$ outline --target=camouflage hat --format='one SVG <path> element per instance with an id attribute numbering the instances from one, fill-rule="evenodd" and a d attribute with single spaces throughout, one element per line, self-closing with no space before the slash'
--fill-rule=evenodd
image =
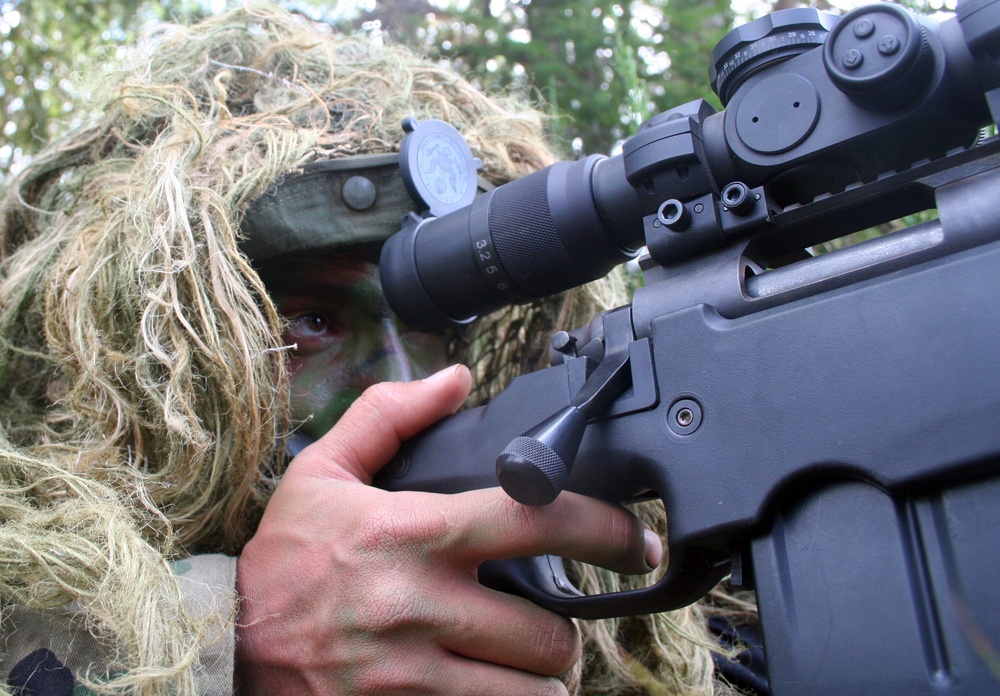
<path id="1" fill-rule="evenodd" d="M 292 253 L 298 253 L 373 242 L 383 242 L 400 228 L 400 220 L 416 206 L 405 187 L 399 171 L 399 154 L 391 154 L 364 155 L 314 162 L 305 166 L 301 174 L 285 179 L 250 204 L 240 227 L 245 236 L 241 246 L 251 259 L 262 260 Z"/>
<path id="2" fill-rule="evenodd" d="M 326 250 L 362 244 L 383 242 L 400 229 L 403 218 L 410 213 L 439 216 L 468 204 L 478 194 L 494 187 L 476 173 L 483 163 L 473 156 L 459 132 L 446 122 L 431 120 L 420 123 L 408 117 L 403 123 L 405 133 L 399 153 L 359 155 L 312 162 L 304 166 L 301 173 L 282 180 L 248 206 L 241 227 L 244 237 L 241 247 L 252 260 L 260 261 L 288 254 Z"/>

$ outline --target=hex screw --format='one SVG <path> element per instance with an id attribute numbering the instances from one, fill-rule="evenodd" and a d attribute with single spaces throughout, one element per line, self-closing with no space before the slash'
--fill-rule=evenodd
<path id="1" fill-rule="evenodd" d="M 686 436 L 692 434 L 700 428 L 704 417 L 702 405 L 693 397 L 682 397 L 673 402 L 668 411 L 666 424 L 677 435 Z"/>

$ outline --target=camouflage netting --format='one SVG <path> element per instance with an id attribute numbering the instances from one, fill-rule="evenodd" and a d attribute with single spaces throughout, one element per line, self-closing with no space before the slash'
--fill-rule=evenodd
<path id="1" fill-rule="evenodd" d="M 281 320 L 239 245 L 240 213 L 272 183 L 313 159 L 395 151 L 403 116 L 444 118 L 457 126 L 495 184 L 523 174 L 551 161 L 537 111 L 486 99 L 448 70 L 396 48 L 379 47 L 361 38 L 343 38 L 269 6 L 250 6 L 189 27 L 162 26 L 80 108 L 103 114 L 42 151 L 4 191 L 0 219 L 0 591 L 3 603 L 44 608 L 76 603 L 80 620 L 107 648 L 113 680 L 90 688 L 139 693 L 193 693 L 192 667 L 204 627 L 185 613 L 168 560 L 199 552 L 237 553 L 252 534 L 274 483 L 268 473 L 282 460 L 281 438 L 292 430 Z M 713 665 L 699 607 L 670 614 L 585 624 L 587 662 L 567 680 L 581 693 L 711 693 Z M 607 284 L 559 300 L 500 313 L 454 343 L 484 384 L 480 397 L 500 388 L 517 371 L 533 367 L 552 330 L 586 324 Z M 617 575 L 578 568 L 585 589 L 617 587 Z M 662 512 L 651 516 L 653 527 L 663 530 Z"/>

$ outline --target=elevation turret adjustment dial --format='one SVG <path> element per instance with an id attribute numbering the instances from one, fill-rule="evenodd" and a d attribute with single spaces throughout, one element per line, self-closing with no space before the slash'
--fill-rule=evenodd
<path id="1" fill-rule="evenodd" d="M 776 11 L 730 31 L 713 49 L 713 63 L 710 69 L 711 86 L 725 106 L 731 97 L 746 78 L 773 63 L 790 58 L 822 45 L 839 18 L 834 15 L 809 8 L 796 8 Z"/>

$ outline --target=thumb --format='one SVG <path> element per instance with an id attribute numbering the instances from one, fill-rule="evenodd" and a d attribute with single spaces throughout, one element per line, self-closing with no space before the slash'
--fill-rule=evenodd
<path id="1" fill-rule="evenodd" d="M 469 394 L 471 387 L 471 374 L 464 365 L 453 365 L 425 379 L 412 382 L 387 382 L 371 386 L 355 401 L 331 430 L 296 457 L 289 472 L 296 471 L 300 474 L 371 483 L 374 476 L 398 450 L 402 442 L 444 417 L 457 411 Z"/>

